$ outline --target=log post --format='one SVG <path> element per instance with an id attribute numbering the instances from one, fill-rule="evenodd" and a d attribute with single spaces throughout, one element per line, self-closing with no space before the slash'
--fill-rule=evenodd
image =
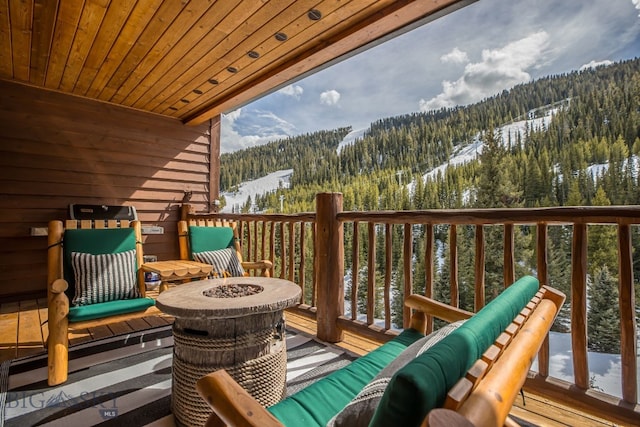
<path id="1" fill-rule="evenodd" d="M 188 220 L 189 215 L 193 214 L 195 212 L 194 207 L 190 204 L 185 204 L 187 203 L 180 205 L 180 220 Z"/>
<path id="2" fill-rule="evenodd" d="M 68 370 L 68 324 L 69 300 L 65 293 L 68 285 L 64 279 L 56 279 L 49 287 L 49 292 L 51 296 L 51 300 L 48 306 L 48 322 L 49 334 L 47 342 L 48 356 L 48 385 L 53 386 L 63 383 L 67 380 Z"/>
<path id="3" fill-rule="evenodd" d="M 130 222 L 130 227 L 134 229 L 135 239 L 136 256 L 137 274 L 137 278 L 139 290 L 142 297 L 146 297 L 145 273 L 141 267 L 144 263 L 143 246 L 141 228 L 141 222 L 137 220 Z"/>
<path id="4" fill-rule="evenodd" d="M 63 252 L 61 248 L 64 230 L 62 221 L 50 221 L 48 224 L 48 265 L 47 288 L 47 301 L 49 306 L 53 297 L 51 291 L 51 285 L 55 280 L 63 278 Z"/>
<path id="5" fill-rule="evenodd" d="M 191 258 L 189 249 L 188 223 L 184 220 L 178 221 L 178 233 L 179 251 L 179 255 L 181 260 L 190 260 Z"/>
<path id="6" fill-rule="evenodd" d="M 343 340 L 343 333 L 337 326 L 337 319 L 344 314 L 344 238 L 343 225 L 337 218 L 337 214 L 343 211 L 343 197 L 341 193 L 319 193 L 316 197 L 316 215 L 317 231 L 315 244 L 318 269 L 317 298 L 317 337 L 321 340 L 334 343 Z"/>

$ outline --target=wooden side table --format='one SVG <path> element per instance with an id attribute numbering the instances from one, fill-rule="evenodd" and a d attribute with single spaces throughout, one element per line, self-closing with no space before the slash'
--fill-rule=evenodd
<path id="1" fill-rule="evenodd" d="M 209 264 L 186 260 L 169 260 L 167 261 L 161 261 L 144 263 L 141 267 L 143 271 L 155 273 L 159 275 L 161 282 L 159 292 L 167 291 L 169 283 L 187 281 L 193 279 L 202 279 L 207 277 L 211 272 L 213 267 Z"/>

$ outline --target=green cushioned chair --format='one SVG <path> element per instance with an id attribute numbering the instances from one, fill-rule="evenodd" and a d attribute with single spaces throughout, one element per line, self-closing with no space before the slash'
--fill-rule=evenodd
<path id="1" fill-rule="evenodd" d="M 266 426 L 302 426 L 307 427 L 324 426 L 347 405 L 356 405 L 360 396 L 355 396 L 406 348 L 423 336 L 417 330 L 425 325 L 423 313 L 432 312 L 450 322 L 468 319 L 433 343 L 415 358 L 406 359 L 404 353 L 397 360 L 410 360 L 405 364 L 398 364 L 399 368 L 391 377 L 380 401 L 369 416 L 371 426 L 419 426 L 431 410 L 443 407 L 447 394 L 496 340 L 528 306 L 536 307 L 541 298 L 549 298 L 554 308 L 550 312 L 557 313 L 564 300 L 564 295 L 546 288 L 541 292 L 537 278 L 527 276 L 515 282 L 484 308 L 476 314 L 449 307 L 423 297 L 411 296 L 405 301 L 409 307 L 419 310 L 412 318 L 411 324 L 415 329 L 408 329 L 388 343 L 265 410 L 240 388 L 225 371 L 220 370 L 201 378 L 197 383 L 198 391 L 214 409 L 210 425 L 216 425 L 216 418 L 224 421 L 248 419 Z M 555 317 L 543 313 L 549 306 L 547 301 L 537 318 L 545 318 L 546 326 L 540 330 L 536 343 L 541 344 Z M 519 358 L 523 347 L 514 343 L 515 358 Z M 529 367 L 519 373 L 523 382 Z M 516 339 L 520 344 L 530 336 L 524 332 L 524 338 Z M 527 308 L 531 314 L 538 311 Z"/>
<path id="2" fill-rule="evenodd" d="M 66 382 L 68 370 L 68 345 L 69 323 L 74 323 L 74 327 L 81 327 L 78 322 L 111 317 L 117 315 L 144 311 L 155 304 L 155 299 L 145 297 L 144 275 L 140 268 L 143 259 L 140 222 L 136 221 L 99 221 L 100 228 L 94 228 L 95 222 L 68 220 L 65 225 L 60 221 L 49 222 L 48 272 L 48 303 L 49 309 L 48 321 L 49 333 L 48 342 L 49 386 Z"/>
<path id="3" fill-rule="evenodd" d="M 436 345 L 409 363 L 392 378 L 373 417 L 370 426 L 380 426 L 399 425 L 408 426 L 419 425 L 430 410 L 442 406 L 448 392 L 456 383 L 482 355 L 535 295 L 539 289 L 539 282 L 535 277 L 527 276 L 518 280 L 455 331 L 446 337 Z"/>
<path id="4" fill-rule="evenodd" d="M 259 276 L 270 277 L 273 264 L 270 260 L 248 261 L 243 260 L 241 247 L 239 241 L 236 222 L 206 220 L 201 219 L 183 220 L 178 223 L 180 258 L 184 260 L 197 260 L 214 264 L 214 271 L 218 270 L 213 261 L 208 261 L 212 257 L 205 254 L 228 249 L 235 249 L 235 255 L 232 262 L 239 265 L 231 269 L 235 276 L 248 274 L 245 270 L 254 270 Z M 199 254 L 204 254 L 203 259 L 196 259 Z M 229 269 L 220 267 L 227 273 Z M 230 262 L 226 259 L 225 263 Z"/>

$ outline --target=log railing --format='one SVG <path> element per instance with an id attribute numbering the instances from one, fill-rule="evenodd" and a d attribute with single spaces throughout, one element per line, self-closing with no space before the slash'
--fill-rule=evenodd
<path id="1" fill-rule="evenodd" d="M 275 276 L 297 281 L 303 288 L 302 310 L 317 318 L 318 338 L 331 342 L 341 341 L 345 330 L 383 341 L 398 333 L 391 325 L 391 299 L 392 263 L 392 239 L 394 230 L 401 230 L 403 292 L 405 296 L 413 292 L 415 260 L 420 256 L 424 261 L 424 295 L 434 297 L 434 272 L 442 254 L 436 255 L 435 239 L 436 227 L 448 226 L 449 252 L 449 303 L 457 307 L 460 296 L 458 265 L 459 258 L 457 241 L 459 227 L 470 226 L 474 228 L 474 265 L 473 308 L 476 312 L 485 305 L 485 258 L 486 230 L 492 227 L 503 227 L 503 284 L 507 286 L 516 280 L 516 265 L 515 234 L 518 226 L 535 227 L 537 275 L 541 285 L 549 284 L 547 249 L 548 229 L 552 226 L 570 226 L 572 231 L 570 300 L 571 304 L 571 335 L 574 379 L 572 383 L 549 377 L 549 348 L 548 339 L 538 355 L 538 372 L 532 374 L 526 386 L 539 393 L 584 411 L 606 416 L 610 420 L 626 423 L 640 419 L 640 407 L 638 403 L 638 366 L 637 333 L 633 266 L 632 227 L 640 226 L 640 206 L 530 208 L 352 212 L 342 212 L 342 195 L 338 193 L 318 193 L 316 213 L 284 215 L 252 214 L 218 214 L 213 216 L 240 221 L 242 228 L 243 247 L 249 259 L 268 258 L 274 261 Z M 589 377 L 587 335 L 587 237 L 588 225 L 606 224 L 617 227 L 619 301 L 621 350 L 621 399 L 589 388 Z M 366 272 L 366 312 L 358 314 L 358 273 L 362 270 Z M 350 316 L 345 316 L 345 259 L 349 267 L 351 277 Z M 424 252 L 414 253 L 414 227 L 420 227 L 425 239 Z M 377 295 L 376 274 L 379 265 L 383 265 L 382 295 Z M 374 316 L 376 298 L 382 302 L 382 320 Z M 345 246 L 344 234 L 349 236 L 349 244 Z M 381 245 L 377 245 L 377 239 L 384 239 Z M 410 319 L 407 311 L 402 318 Z M 382 247 L 384 254 L 376 253 Z M 635 254 L 636 264 L 640 254 Z"/>

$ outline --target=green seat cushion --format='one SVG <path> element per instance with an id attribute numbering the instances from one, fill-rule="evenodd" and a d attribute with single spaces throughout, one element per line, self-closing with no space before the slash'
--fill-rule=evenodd
<path id="1" fill-rule="evenodd" d="M 132 228 L 119 228 L 117 229 L 71 229 L 65 230 L 63 241 L 63 270 L 64 278 L 69 285 L 66 292 L 71 302 L 75 294 L 75 279 L 71 259 L 71 252 L 86 253 L 95 255 L 102 254 L 111 254 L 129 251 L 136 248 L 135 230 Z"/>
<path id="2" fill-rule="evenodd" d="M 514 283 L 483 309 L 437 344 L 399 370 L 392 378 L 373 417 L 370 426 L 419 426 L 429 411 L 443 405 L 447 393 L 504 330 L 537 292 L 539 288 L 538 280 L 530 276 L 526 276 Z"/>
<path id="3" fill-rule="evenodd" d="M 409 329 L 403 332 L 392 340 L 364 356 L 357 359 L 345 367 L 310 385 L 267 409 L 287 427 L 300 426 L 306 427 L 325 426 L 329 420 L 345 407 L 360 391 L 367 384 L 405 349 L 414 342 L 424 336 L 415 330 Z"/>
<path id="4" fill-rule="evenodd" d="M 155 305 L 155 300 L 151 298 L 133 298 L 135 299 L 119 300 L 82 306 L 70 306 L 68 318 L 70 322 L 77 322 L 96 319 L 100 318 L 146 310 L 149 307 Z"/>
<path id="5" fill-rule="evenodd" d="M 374 413 L 391 378 L 395 373 L 409 362 L 436 344 L 464 323 L 464 319 L 444 326 L 428 335 L 419 339 L 409 346 L 390 363 L 349 402 L 349 404 L 328 423 L 326 427 L 368 427 Z"/>
<path id="6" fill-rule="evenodd" d="M 234 233 L 232 227 L 217 227 L 195 226 L 189 226 L 188 232 L 189 236 L 190 249 L 191 253 L 196 253 L 219 250 L 234 246 Z"/>

